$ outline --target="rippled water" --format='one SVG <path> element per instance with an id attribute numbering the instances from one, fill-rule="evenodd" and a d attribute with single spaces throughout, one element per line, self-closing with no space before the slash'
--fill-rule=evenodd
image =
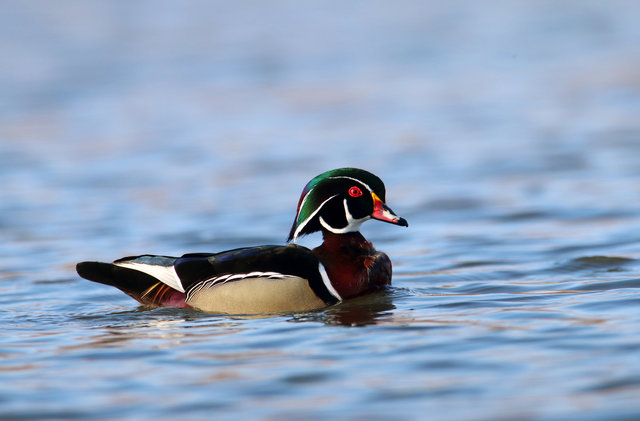
<path id="1" fill-rule="evenodd" d="M 178 10 L 156 2 L 4 2 L 0 18 L 0 325 L 0 419 L 240 419 L 301 419 L 634 420 L 640 417 L 640 9 L 636 1 L 577 1 L 388 2 L 184 2 Z M 320 171 L 347 165 L 367 168 L 386 181 L 388 204 L 411 223 L 408 230 L 370 221 L 362 230 L 394 263 L 394 288 L 316 312 L 259 318 L 238 318 L 178 309 L 146 309 L 115 289 L 81 280 L 74 272 L 75 262 L 143 253 L 179 254 L 285 241 L 302 186 Z M 301 243 L 314 246 L 320 237 L 312 236 Z"/>

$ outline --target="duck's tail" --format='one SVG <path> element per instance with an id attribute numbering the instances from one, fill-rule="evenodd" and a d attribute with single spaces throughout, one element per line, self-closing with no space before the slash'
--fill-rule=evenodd
<path id="1" fill-rule="evenodd" d="M 113 286 L 119 289 L 144 305 L 154 306 L 189 307 L 185 302 L 185 296 L 184 292 L 179 291 L 166 284 L 159 279 L 141 270 L 110 263 L 87 261 L 76 264 L 76 271 L 82 277 L 91 281 Z"/>

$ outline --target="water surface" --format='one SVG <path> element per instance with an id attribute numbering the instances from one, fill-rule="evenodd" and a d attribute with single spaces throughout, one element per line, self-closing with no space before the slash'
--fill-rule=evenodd
<path id="1" fill-rule="evenodd" d="M 631 420 L 640 418 L 640 159 L 640 9 L 634 1 L 396 2 L 313 2 L 302 6 L 292 1 L 233 3 L 192 1 L 177 9 L 151 1 L 113 2 L 7 2 L 0 16 L 0 318 L 0 419 L 301 419 Z M 73 270 L 76 262 L 90 259 L 109 260 L 138 253 L 179 254 L 285 241 L 303 184 L 321 171 L 346 165 L 367 168 L 386 181 L 388 205 L 411 223 L 408 229 L 369 221 L 362 233 L 390 255 L 394 265 L 393 288 L 314 312 L 257 318 L 231 317 L 181 309 L 147 309 L 117 290 L 80 279 Z M 313 247 L 321 238 L 312 235 L 301 243 Z"/>

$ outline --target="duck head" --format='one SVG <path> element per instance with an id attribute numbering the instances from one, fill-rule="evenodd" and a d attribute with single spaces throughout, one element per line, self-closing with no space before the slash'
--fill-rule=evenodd
<path id="1" fill-rule="evenodd" d="M 385 188 L 383 182 L 375 175 L 365 170 L 354 168 L 341 168 L 322 173 L 314 178 L 305 186 L 298 203 L 297 212 L 293 225 L 289 234 L 288 241 L 296 240 L 300 236 L 318 231 L 325 230 L 335 234 L 341 234 L 359 231 L 361 224 L 371 218 L 405 227 L 409 225 L 405 219 L 397 216 L 385 203 Z"/>

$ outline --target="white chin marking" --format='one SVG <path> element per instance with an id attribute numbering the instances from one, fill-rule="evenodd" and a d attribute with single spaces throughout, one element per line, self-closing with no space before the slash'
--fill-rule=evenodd
<path id="1" fill-rule="evenodd" d="M 359 231 L 360 227 L 364 221 L 365 221 L 369 218 L 365 218 L 358 220 L 354 220 L 344 228 L 335 228 L 331 226 L 321 217 L 319 219 L 321 225 L 326 229 L 331 232 L 335 234 L 341 234 Z"/>
<path id="2" fill-rule="evenodd" d="M 351 214 L 348 208 L 347 200 L 343 199 L 343 204 L 345 212 L 345 217 L 347 221 L 347 225 L 343 228 L 335 228 L 331 226 L 320 216 L 319 220 L 322 226 L 329 231 L 336 234 L 340 234 L 359 231 L 359 230 L 363 222 L 370 219 L 370 215 L 360 219 L 355 219 Z"/>

